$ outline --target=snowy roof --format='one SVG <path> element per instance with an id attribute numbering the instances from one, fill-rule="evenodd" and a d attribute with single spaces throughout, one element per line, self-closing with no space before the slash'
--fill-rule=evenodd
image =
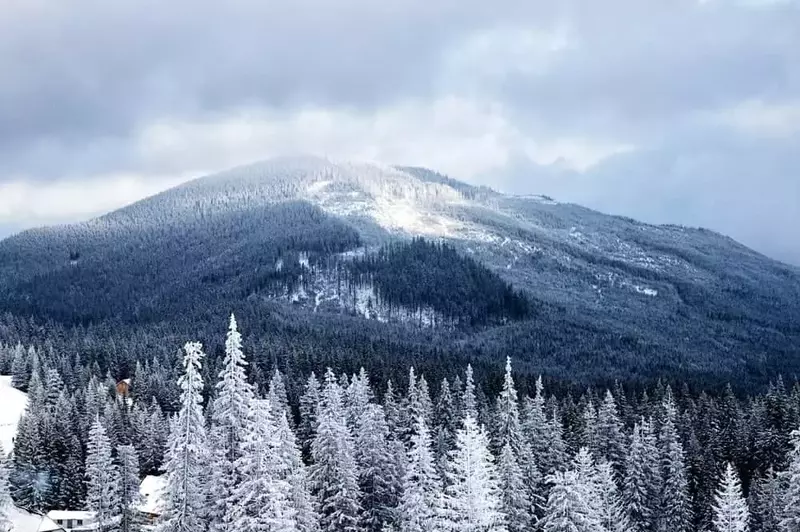
<path id="1" fill-rule="evenodd" d="M 144 477 L 140 485 L 140 493 L 143 502 L 137 509 L 144 513 L 153 514 L 160 515 L 164 508 L 164 499 L 163 495 L 165 490 L 167 480 L 165 476 L 151 476 Z"/>
<path id="2" fill-rule="evenodd" d="M 94 519 L 96 515 L 95 512 L 83 511 L 59 510 L 55 510 L 48 512 L 47 516 L 54 521 L 63 520 L 77 520 L 90 521 Z"/>
<path id="3" fill-rule="evenodd" d="M 11 376 L 0 376 L 0 404 L 2 407 L 0 410 L 0 441 L 6 454 L 10 453 L 13 449 L 13 438 L 15 437 L 19 420 L 27 406 L 27 395 L 11 386 Z"/>
<path id="4" fill-rule="evenodd" d="M 48 532 L 63 531 L 64 529 L 47 516 L 35 514 L 14 506 L 9 509 L 9 520 L 13 523 L 13 532 Z"/>

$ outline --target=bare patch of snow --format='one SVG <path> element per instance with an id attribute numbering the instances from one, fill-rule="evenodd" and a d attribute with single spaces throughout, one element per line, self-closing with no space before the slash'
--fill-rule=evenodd
<path id="1" fill-rule="evenodd" d="M 13 449 L 13 439 L 15 438 L 18 424 L 21 417 L 27 407 L 28 402 L 27 395 L 11 386 L 11 376 L 0 376 L 0 405 L 3 405 L 0 409 L 0 439 L 5 453 L 10 453 Z"/>

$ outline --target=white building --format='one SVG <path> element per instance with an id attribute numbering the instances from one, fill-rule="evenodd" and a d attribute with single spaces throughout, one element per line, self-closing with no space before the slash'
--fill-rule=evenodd
<path id="1" fill-rule="evenodd" d="M 60 510 L 53 510 L 48 513 L 47 517 L 68 532 L 76 530 L 91 530 L 97 527 L 96 515 L 94 512 L 82 511 Z"/>

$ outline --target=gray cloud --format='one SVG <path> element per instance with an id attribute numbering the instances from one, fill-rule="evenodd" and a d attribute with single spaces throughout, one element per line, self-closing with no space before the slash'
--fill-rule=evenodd
<path id="1" fill-rule="evenodd" d="M 704 225 L 731 234 L 771 254 L 800 262 L 800 250 L 787 227 L 798 221 L 798 129 L 781 123 L 783 110 L 800 107 L 800 2 L 793 0 L 676 0 L 665 2 L 570 0 L 555 2 L 520 0 L 342 0 L 211 1 L 79 0 L 67 4 L 46 0 L 10 0 L 0 20 L 0 183 L 14 179 L 46 181 L 128 172 L 162 175 L 199 165 L 186 147 L 153 157 L 142 151 L 142 133 L 161 123 L 186 122 L 212 129 L 240 111 L 265 111 L 266 120 L 290 123 L 292 117 L 310 108 L 381 122 L 386 110 L 410 103 L 421 109 L 452 96 L 497 107 L 506 146 L 511 158 L 491 170 L 476 169 L 474 178 L 503 183 L 506 188 L 531 193 L 537 187 L 606 210 L 652 220 Z M 582 173 L 536 165 L 525 145 L 549 143 L 633 147 Z M 344 144 L 375 144 L 365 127 L 342 128 Z M 460 138 L 456 127 L 447 129 L 442 149 L 453 151 Z M 754 101 L 743 120 L 735 111 Z M 397 136 L 417 130 L 396 125 Z M 398 154 L 398 150 L 375 147 L 376 153 Z M 426 160 L 386 161 L 417 164 Z M 392 130 L 382 131 L 383 139 L 391 138 Z"/>

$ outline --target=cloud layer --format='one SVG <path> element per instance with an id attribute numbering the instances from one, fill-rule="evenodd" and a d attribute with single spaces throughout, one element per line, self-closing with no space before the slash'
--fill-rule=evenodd
<path id="1" fill-rule="evenodd" d="M 430 166 L 458 177 L 515 192 L 543 192 L 605 210 L 653 221 L 701 225 L 725 232 L 773 256 L 800 264 L 800 244 L 794 232 L 800 223 L 800 3 L 796 0 L 610 1 L 468 0 L 316 0 L 234 1 L 76 0 L 68 5 L 51 0 L 5 0 L 0 27 L 0 229 L 87 216 L 153 192 L 194 175 L 280 154 L 305 152 Z M 93 194 L 70 195 L 87 187 Z"/>

